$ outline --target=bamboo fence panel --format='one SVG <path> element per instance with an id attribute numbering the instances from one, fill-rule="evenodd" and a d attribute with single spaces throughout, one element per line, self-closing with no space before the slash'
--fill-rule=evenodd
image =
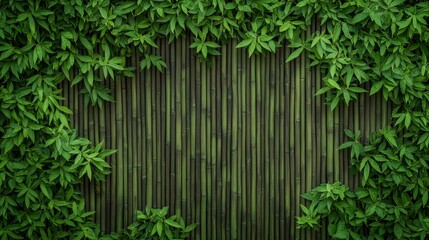
<path id="1" fill-rule="evenodd" d="M 347 128 L 363 131 L 363 141 L 367 141 L 369 133 L 386 125 L 391 108 L 380 95 L 372 96 L 363 93 L 358 100 L 348 106 L 341 105 L 334 111 L 330 111 L 324 100 L 325 96 L 314 96 L 321 85 L 321 73 L 318 67 L 309 68 L 309 58 L 304 54 L 292 62 L 283 62 L 292 51 L 284 46 L 274 54 L 259 55 L 249 58 L 245 49 L 236 49 L 237 40 L 222 44 L 221 56 L 214 58 L 211 63 L 201 62 L 190 47 L 189 37 L 168 44 L 165 39 L 157 41 L 160 47 L 152 52 L 163 57 L 169 67 L 162 74 L 155 69 L 138 71 L 133 78 L 103 79 L 116 101 L 104 104 L 104 109 L 84 105 L 83 95 L 78 93 L 83 84 L 72 87 L 67 82 L 61 85 L 65 99 L 62 103 L 73 110 L 72 125 L 80 134 L 95 142 L 104 141 L 107 148 L 118 149 L 117 153 L 107 159 L 113 171 L 100 185 L 85 180 L 81 186 L 88 210 L 96 210 L 95 219 L 104 233 L 123 229 L 135 219 L 135 212 L 146 207 L 170 206 L 170 214 L 176 214 L 184 218 L 187 223 L 198 222 L 198 226 L 192 235 L 192 239 L 327 239 L 326 230 L 310 232 L 296 228 L 296 216 L 300 214 L 299 204 L 306 204 L 301 195 L 321 183 L 340 181 L 352 187 L 357 187 L 359 178 L 349 173 L 349 153 L 336 148 L 346 139 L 343 131 Z M 137 66 L 142 57 L 136 55 L 126 61 L 131 65 Z"/>

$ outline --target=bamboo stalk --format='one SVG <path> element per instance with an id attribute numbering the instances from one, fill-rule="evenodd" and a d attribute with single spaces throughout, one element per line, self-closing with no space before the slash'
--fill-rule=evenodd
<path id="1" fill-rule="evenodd" d="M 293 113 L 291 108 L 293 99 L 292 95 L 293 91 L 291 88 L 291 72 L 292 70 L 291 63 L 285 63 L 284 76 L 284 98 L 285 100 L 284 109 L 285 114 L 284 115 L 284 127 L 285 131 L 282 131 L 284 135 L 284 148 L 285 162 L 284 169 L 285 187 L 288 191 L 285 191 L 284 203 L 285 207 L 285 226 L 286 224 L 285 234 L 292 238 L 293 230 L 291 227 L 291 220 L 293 206 L 292 203 L 291 195 L 294 191 L 293 186 L 292 165 L 293 159 L 293 146 L 290 138 L 291 134 L 293 134 L 290 128 L 291 124 L 291 117 Z M 284 48 L 283 55 L 285 59 L 290 53 L 290 48 Z"/>
<path id="2" fill-rule="evenodd" d="M 117 143 L 117 150 L 118 148 L 117 155 L 118 156 L 117 163 L 117 172 L 116 179 L 119 180 L 117 184 L 117 188 L 116 197 L 117 201 L 116 206 L 116 229 L 123 229 L 123 223 L 122 219 L 123 213 L 123 193 L 124 191 L 122 182 L 123 176 L 123 139 L 122 126 L 123 122 L 122 109 L 122 79 L 119 77 L 116 81 L 116 109 Z"/>
<path id="3" fill-rule="evenodd" d="M 204 62 L 201 66 L 201 123 L 200 140 L 201 152 L 200 163 L 201 161 L 200 168 L 200 174 L 201 200 L 200 198 L 201 204 L 201 208 L 200 215 L 201 231 L 200 235 L 201 239 L 207 239 L 207 194 L 207 148 L 206 150 L 207 142 L 206 136 L 207 132 L 207 125 L 208 120 L 207 113 L 207 94 L 206 90 L 207 86 L 206 65 Z"/>
<path id="4" fill-rule="evenodd" d="M 283 129 L 287 126 L 286 109 L 285 103 L 288 94 L 286 88 L 286 78 L 285 71 L 286 65 L 284 61 L 284 45 L 279 51 L 279 59 L 278 59 L 280 68 L 276 68 L 279 70 L 279 86 L 278 90 L 280 91 L 279 96 L 279 119 L 280 123 L 278 128 L 276 128 L 280 137 L 279 148 L 279 189 L 279 208 L 280 218 L 279 225 L 280 223 L 279 239 L 286 239 L 286 235 L 288 232 L 288 225 L 286 213 L 289 211 L 290 207 L 291 206 L 287 207 L 287 203 L 289 199 L 286 198 L 286 195 L 289 189 L 285 190 L 289 181 L 286 177 L 285 171 L 286 166 L 288 165 L 287 161 L 289 160 L 286 156 L 286 151 L 289 151 L 285 139 L 285 132 Z"/>
<path id="5" fill-rule="evenodd" d="M 161 77 L 160 72 L 156 68 L 152 68 L 154 78 L 155 82 L 154 90 L 152 109 L 154 118 L 157 120 L 154 123 L 154 128 L 153 130 L 155 134 L 153 135 L 154 149 L 153 162 L 155 170 L 155 174 L 154 179 L 156 181 L 153 187 L 156 191 L 154 203 L 155 203 L 154 207 L 159 208 L 163 208 L 162 201 L 162 194 L 163 190 L 162 181 L 162 173 L 161 166 L 162 168 L 161 147 L 162 136 L 161 129 L 162 118 L 161 114 L 162 110 L 161 95 L 161 83 L 164 82 Z M 156 55 L 160 55 L 159 48 L 155 50 Z M 160 39 L 157 42 L 158 47 L 160 44 Z"/>
<path id="6" fill-rule="evenodd" d="M 176 200 L 175 204 L 176 208 L 176 215 L 178 218 L 183 216 L 185 214 L 182 202 L 184 198 L 186 201 L 186 188 L 185 190 L 186 183 L 184 171 L 184 162 L 183 158 L 184 154 L 182 144 L 182 119 L 185 114 L 182 108 L 183 103 L 182 102 L 183 97 L 182 96 L 183 80 L 184 82 L 186 71 L 186 64 L 183 60 L 182 48 L 183 39 L 178 39 L 177 48 L 176 52 L 178 53 L 176 67 L 176 72 L 174 76 L 174 80 L 175 102 L 176 115 L 175 124 L 175 138 L 176 176 Z M 176 55 L 174 51 L 171 52 L 175 54 L 172 57 L 172 63 L 173 65 Z M 177 69 L 180 65 L 180 71 Z"/>
<path id="7" fill-rule="evenodd" d="M 268 58 L 264 56 L 257 56 L 260 61 L 258 65 L 260 70 L 255 84 L 260 86 L 260 98 L 256 97 L 258 102 L 258 106 L 260 106 L 261 119 L 261 123 L 260 127 L 261 131 L 259 135 L 261 140 L 258 145 L 260 149 L 258 169 L 258 188 L 260 192 L 259 195 L 260 206 L 258 216 L 260 221 L 257 225 L 261 227 L 261 233 L 257 235 L 265 239 L 269 238 L 269 231 L 266 230 L 269 229 L 269 212 L 267 208 L 269 204 L 269 175 L 270 165 L 269 142 L 269 110 L 270 106 L 269 95 L 269 80 L 267 68 L 267 64 Z"/>
<path id="8" fill-rule="evenodd" d="M 267 192 L 269 191 L 269 211 L 267 215 L 269 216 L 269 232 L 268 237 L 274 239 L 275 239 L 275 229 L 277 220 L 276 215 L 274 211 L 275 207 L 275 191 L 274 187 L 276 186 L 275 177 L 278 177 L 275 171 L 275 167 L 277 164 L 277 160 L 275 156 L 276 144 L 274 130 L 275 122 L 274 118 L 275 110 L 275 84 L 276 86 L 275 77 L 275 72 L 274 65 L 275 63 L 274 54 L 270 54 L 270 57 L 267 62 L 267 73 L 269 68 L 270 68 L 267 79 L 269 83 L 269 119 L 268 123 L 269 129 L 269 161 L 269 169 L 268 173 L 269 179 L 269 190 L 267 188 Z"/>
<path id="9" fill-rule="evenodd" d="M 251 194 L 251 222 L 250 235 L 252 240 L 256 238 L 257 222 L 256 224 L 257 218 L 257 204 L 256 200 L 257 186 L 256 187 L 257 179 L 257 166 L 256 157 L 257 151 L 256 147 L 257 145 L 256 140 L 257 136 L 256 127 L 256 118 L 257 114 L 256 101 L 256 83 L 255 70 L 256 72 L 255 59 L 257 57 L 253 57 L 251 61 L 250 83 L 251 93 L 251 126 L 251 157 L 252 155 L 251 164 L 251 189 L 248 190 Z"/>
<path id="10" fill-rule="evenodd" d="M 129 219 L 130 203 L 130 199 L 129 194 L 131 193 L 132 189 L 130 185 L 129 177 L 132 176 L 132 165 L 127 161 L 131 158 L 130 151 L 131 135 L 130 130 L 131 124 L 130 108 L 131 98 L 131 94 L 128 94 L 131 92 L 130 85 L 123 77 L 122 88 L 122 94 L 123 98 L 122 101 L 123 119 L 123 123 L 122 127 L 123 133 L 123 176 L 122 181 L 124 190 L 123 191 L 124 196 L 123 201 L 123 217 L 122 215 L 123 222 L 123 226 L 126 227 L 130 221 Z"/>
<path id="11" fill-rule="evenodd" d="M 227 239 L 226 220 L 226 200 L 227 202 L 226 190 L 227 178 L 226 159 L 227 151 L 226 153 L 227 143 L 227 99 L 227 94 L 222 94 L 221 107 L 221 130 L 222 138 L 221 143 L 222 141 L 221 152 L 221 180 L 222 178 L 221 185 L 221 202 L 222 210 L 221 208 L 222 230 L 221 228 L 222 235 L 222 239 Z M 222 78 L 221 83 L 221 88 L 223 93 L 227 93 L 227 57 L 226 44 L 222 44 L 221 54 L 222 58 L 221 63 L 221 74 Z"/>
<path id="12" fill-rule="evenodd" d="M 232 43 L 231 49 L 232 55 L 232 65 L 231 63 L 232 71 L 232 80 L 231 78 L 232 86 L 232 130 L 231 161 L 231 189 L 232 193 L 231 204 L 231 239 L 238 239 L 238 218 L 237 214 L 238 209 L 238 199 L 239 195 L 238 190 L 238 141 L 238 118 L 237 114 L 239 113 L 238 104 L 238 94 L 237 79 L 238 75 L 237 70 L 237 59 L 236 40 L 234 39 Z"/>
<path id="13" fill-rule="evenodd" d="M 175 121 L 176 117 L 175 104 L 175 93 L 174 88 L 175 86 L 173 80 L 177 76 L 180 71 L 180 65 L 176 63 L 176 47 L 177 41 L 167 45 L 168 50 L 165 55 L 165 59 L 167 66 L 165 71 L 166 77 L 166 91 L 165 95 L 166 101 L 166 154 L 166 162 L 167 166 L 166 172 L 169 176 L 169 179 L 166 183 L 166 192 L 167 196 L 175 196 L 173 197 L 168 197 L 169 201 L 166 205 L 170 206 L 170 212 L 174 211 L 177 215 L 177 197 L 179 194 L 174 186 L 177 181 L 176 172 L 177 165 L 176 164 L 176 155 L 172 148 L 175 146 Z"/>
<path id="14" fill-rule="evenodd" d="M 174 111 L 172 111 L 172 104 L 174 107 L 174 101 L 173 103 L 174 96 L 171 91 L 171 73 L 173 72 L 174 77 L 175 69 L 177 64 L 170 64 L 170 56 L 174 56 L 175 46 L 176 45 L 172 44 L 165 43 L 165 47 L 162 54 L 168 67 L 165 70 L 165 91 L 162 96 L 164 97 L 165 105 L 165 127 L 163 128 L 165 132 L 165 150 L 161 152 L 164 153 L 164 157 L 162 157 L 165 167 L 164 169 L 165 181 L 164 201 L 163 206 L 169 206 L 170 214 L 174 211 L 174 203 L 175 197 L 168 197 L 171 195 L 176 196 L 173 186 L 175 178 L 174 167 L 174 156 L 171 152 L 171 134 L 173 126 L 172 125 L 171 118 L 175 119 L 174 118 Z"/>
<path id="15" fill-rule="evenodd" d="M 187 99 L 183 102 L 187 105 L 186 107 L 187 111 L 185 113 L 186 120 L 184 136 L 184 140 L 186 141 L 186 157 L 184 157 L 186 170 L 184 170 L 186 173 L 186 196 L 185 201 L 186 217 L 188 223 L 192 220 L 191 215 L 191 211 L 193 206 L 191 202 L 192 202 L 192 198 L 193 194 L 191 187 L 191 179 L 192 175 L 191 168 L 191 134 L 190 130 L 191 122 L 191 115 L 188 111 L 192 111 L 191 99 L 192 89 L 191 84 L 193 81 L 192 68 L 190 68 L 195 66 L 194 57 L 188 57 L 193 55 L 191 55 L 191 49 L 188 48 L 189 44 L 190 43 L 186 43 L 186 49 L 184 45 L 181 49 L 187 50 L 186 65 L 186 79 L 182 79 L 184 84 L 183 92 L 183 96 Z"/>
<path id="16" fill-rule="evenodd" d="M 156 136 L 157 142 L 156 146 L 157 148 L 157 203 L 160 208 L 166 206 L 166 200 L 165 202 L 166 192 L 166 181 L 167 175 L 165 171 L 166 170 L 165 143 L 165 117 L 166 113 L 165 106 L 165 102 L 163 96 L 165 96 L 165 74 L 163 74 L 159 71 L 156 71 L 156 84 L 157 88 L 156 92 L 157 108 L 157 122 L 156 120 L 157 132 Z M 163 53 L 165 49 L 165 39 L 158 39 L 158 46 L 161 46 L 156 49 L 157 55 L 163 57 Z"/>
<path id="17" fill-rule="evenodd" d="M 210 90 L 211 94 L 211 107 L 212 111 L 211 134 L 211 163 L 212 169 L 211 182 L 214 186 L 212 190 L 212 196 L 214 196 L 212 202 L 212 215 L 211 222 L 212 232 L 211 239 L 217 239 L 217 232 L 219 231 L 217 222 L 218 216 L 217 206 L 218 200 L 220 195 L 218 194 L 220 187 L 217 182 L 218 164 L 217 165 L 218 147 L 217 143 L 218 141 L 217 121 L 219 116 L 217 107 L 218 99 L 219 95 L 217 93 L 217 89 L 218 79 L 216 78 L 217 74 L 217 70 L 219 67 L 219 57 L 215 58 L 215 63 L 211 70 L 211 75 L 210 73 L 211 81 L 211 86 Z"/>
<path id="18" fill-rule="evenodd" d="M 94 219 L 96 223 L 100 223 L 101 221 L 101 208 L 103 204 L 104 206 L 104 202 L 100 202 L 100 200 L 104 192 L 102 190 L 102 182 L 99 182 L 93 181 L 93 184 L 95 188 L 94 194 L 95 214 L 95 219 Z M 99 113 L 99 109 L 93 108 L 94 126 L 94 136 L 93 140 L 96 144 L 97 143 L 101 142 L 100 137 L 100 126 Z"/>
<path id="19" fill-rule="evenodd" d="M 251 140 L 250 132 L 251 126 L 250 122 L 251 118 L 250 99 L 250 80 L 249 76 L 250 71 L 248 67 L 249 65 L 249 59 L 245 50 L 241 50 L 242 56 L 241 58 L 243 66 L 242 71 L 242 82 L 241 87 L 243 94 L 243 112 L 242 116 L 243 120 L 243 147 L 244 157 L 242 167 L 242 178 L 241 180 L 243 185 L 242 192 L 243 196 L 242 207 L 243 210 L 242 215 L 242 238 L 251 239 L 250 233 L 251 221 L 251 192 L 249 191 L 251 188 L 251 149 L 250 138 Z"/>
<path id="20" fill-rule="evenodd" d="M 140 162 L 142 167 L 141 184 L 140 188 L 142 193 L 143 198 L 141 200 L 141 209 L 143 210 L 149 205 L 147 205 L 149 198 L 147 194 L 148 186 L 148 175 L 147 166 L 148 152 L 149 147 L 147 141 L 148 130 L 147 125 L 147 120 L 148 116 L 146 115 L 147 111 L 147 97 L 146 82 L 148 81 L 147 76 L 147 71 L 142 71 L 138 73 L 141 80 L 142 80 L 140 86 L 140 93 L 145 93 L 140 96 L 141 107 L 142 139 L 141 137 L 142 143 L 142 154 L 143 156 Z"/>
<path id="21" fill-rule="evenodd" d="M 134 76 L 131 80 L 131 89 L 132 101 L 131 106 L 132 110 L 131 115 L 132 113 L 132 125 L 131 129 L 132 137 L 132 190 L 131 208 L 131 214 L 129 214 L 129 221 L 133 222 L 136 218 L 136 212 L 138 209 L 137 203 L 139 194 L 138 193 L 138 181 L 139 163 L 138 165 L 139 151 L 140 147 L 138 147 L 138 143 L 140 138 L 139 135 L 139 131 L 135 131 L 138 129 L 138 115 L 137 108 L 138 110 L 137 99 L 138 95 L 137 94 L 137 80 Z M 131 59 L 131 66 L 136 66 L 137 63 L 134 55 Z"/>
<path id="22" fill-rule="evenodd" d="M 334 143 L 331 148 L 333 153 L 334 159 L 333 157 L 334 163 L 333 162 L 334 170 L 334 181 L 340 181 L 340 174 L 341 168 L 339 158 L 339 154 L 337 149 L 340 144 L 339 138 L 340 132 L 339 127 L 339 123 L 340 107 L 337 107 L 334 111 L 334 129 L 333 133 L 334 139 Z"/>
<path id="23" fill-rule="evenodd" d="M 152 152 L 153 150 L 152 145 L 152 110 L 151 112 L 152 104 L 152 88 L 151 84 L 152 80 L 151 77 L 151 73 L 148 69 L 146 72 L 145 85 L 146 83 L 145 90 L 145 96 L 146 100 L 145 104 L 146 116 L 146 143 L 147 147 L 146 149 L 147 153 L 146 158 L 146 171 L 147 175 L 146 196 L 146 207 L 152 208 L 153 202 L 153 167 L 152 160 L 153 162 Z"/>
<path id="24" fill-rule="evenodd" d="M 205 145 L 206 147 L 206 200 L 207 201 L 206 210 L 207 214 L 205 220 L 206 227 L 206 231 L 204 238 L 209 239 L 212 235 L 212 230 L 213 232 L 212 225 L 210 224 L 212 217 L 212 201 L 213 197 L 212 192 L 212 173 L 213 169 L 212 162 L 212 141 L 211 143 L 212 135 L 211 129 L 212 123 L 212 117 L 213 111 L 212 113 L 211 94 L 211 84 L 212 80 L 211 77 L 212 67 L 204 64 L 205 69 L 205 73 L 206 83 L 204 91 L 206 95 L 206 109 L 207 113 L 206 126 L 205 125 L 206 131 L 205 135 L 206 141 Z"/>
<path id="25" fill-rule="evenodd" d="M 243 80 L 243 76 L 242 49 L 237 49 L 235 44 L 232 50 L 237 52 L 237 81 L 236 88 L 237 94 L 232 96 L 237 99 L 237 111 L 236 109 L 237 117 L 237 171 L 236 169 L 237 176 L 236 176 L 238 196 L 237 197 L 237 205 L 236 209 L 237 213 L 237 239 L 243 239 L 243 228 L 242 213 L 246 210 L 243 207 L 243 194 L 242 196 L 243 189 L 242 174 L 244 174 L 243 170 L 245 170 L 244 166 L 245 154 L 245 148 L 243 144 L 245 139 L 243 125 L 244 124 L 242 107 L 243 103 L 243 92 L 241 88 Z"/>
<path id="26" fill-rule="evenodd" d="M 281 188 L 281 184 L 280 171 L 281 173 L 280 162 L 284 160 L 280 158 L 281 138 L 282 137 L 280 129 L 281 119 L 281 114 L 280 97 L 283 92 L 279 89 L 283 89 L 279 83 L 283 81 L 280 77 L 281 68 L 283 67 L 279 58 L 281 54 L 277 53 L 272 55 L 271 68 L 272 75 L 274 84 L 272 87 L 274 88 L 274 123 L 272 133 L 275 139 L 274 147 L 275 151 L 273 155 L 274 157 L 274 163 L 272 171 L 274 174 L 273 178 L 274 184 L 270 186 L 272 187 L 271 191 L 274 198 L 273 201 L 273 205 L 271 214 L 274 215 L 273 222 L 274 227 L 274 231 L 273 235 L 274 239 L 280 239 L 281 237 L 280 232 L 283 227 L 281 216 L 283 209 L 281 209 L 281 195 L 285 193 L 283 193 Z"/>
<path id="27" fill-rule="evenodd" d="M 143 176 L 144 175 L 142 163 L 144 156 L 143 147 L 144 149 L 143 138 L 143 127 L 144 129 L 143 112 L 144 102 L 142 99 L 142 94 L 137 94 L 141 92 L 143 83 L 142 83 L 139 72 L 135 72 L 136 84 L 135 89 L 136 105 L 136 111 L 137 119 L 136 134 L 137 140 L 136 145 L 137 159 L 132 159 L 135 160 L 136 168 L 137 173 L 133 184 L 135 185 L 134 190 L 138 192 L 135 201 L 135 206 L 136 210 L 143 210 L 144 208 L 143 199 L 144 197 L 142 189 L 144 185 Z M 133 56 L 133 60 L 135 64 L 139 64 L 139 57 L 136 53 L 136 56 Z M 137 214 L 133 213 L 134 220 Z M 133 51 L 136 51 L 135 47 Z"/>
<path id="28" fill-rule="evenodd" d="M 217 188 L 216 197 L 217 195 L 216 202 L 216 210 L 217 216 L 216 214 L 216 219 L 221 221 L 217 225 L 217 233 L 216 239 L 222 238 L 222 231 L 223 225 L 222 210 L 223 206 L 222 201 L 222 158 L 223 160 L 222 151 L 223 147 L 222 144 L 223 140 L 222 135 L 223 134 L 222 129 L 222 105 L 223 107 L 222 98 L 222 71 L 221 73 L 222 65 L 222 60 L 220 57 L 217 62 L 216 76 L 218 76 L 218 80 L 216 84 L 216 102 L 217 112 L 216 117 L 217 121 L 216 128 L 217 133 L 216 152 L 216 161 L 217 165 L 216 172 Z"/>
<path id="29" fill-rule="evenodd" d="M 225 219 L 226 221 L 226 235 L 227 239 L 231 239 L 231 178 L 231 150 L 232 128 L 231 130 L 232 122 L 232 106 L 231 83 L 231 58 L 228 58 L 226 65 L 226 71 L 227 75 L 226 82 L 226 90 L 227 108 L 222 111 L 226 113 L 226 127 L 227 125 L 226 134 L 226 147 L 224 151 L 226 154 L 225 162 L 226 164 L 225 171 L 226 169 L 226 185 L 224 185 L 226 196 L 226 205 L 224 208 L 226 211 Z M 226 46 L 227 56 L 231 56 L 231 44 L 227 43 Z"/>
<path id="30" fill-rule="evenodd" d="M 263 197 L 263 185 L 262 187 L 263 180 L 263 158 L 262 147 L 263 131 L 260 129 L 263 129 L 263 113 L 262 98 L 261 75 L 261 67 L 256 67 L 256 136 L 260 137 L 257 139 L 256 150 L 256 160 L 257 164 L 256 167 L 257 181 L 256 186 L 257 192 L 256 205 L 262 205 Z M 261 208 L 257 208 L 257 220 L 256 224 L 257 230 L 257 234 L 256 232 L 258 238 L 263 238 L 262 225 L 263 227 L 263 213 Z M 261 56 L 256 54 L 256 65 L 261 66 Z"/>

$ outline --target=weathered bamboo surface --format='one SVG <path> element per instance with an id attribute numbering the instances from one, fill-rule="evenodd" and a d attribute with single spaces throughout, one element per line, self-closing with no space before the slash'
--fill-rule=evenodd
<path id="1" fill-rule="evenodd" d="M 275 54 L 260 55 L 249 58 L 245 50 L 235 48 L 236 42 L 222 44 L 221 55 L 210 64 L 199 61 L 193 50 L 189 48 L 191 38 L 175 40 L 170 46 L 164 40 L 158 42 L 160 47 L 153 51 L 166 61 L 168 67 L 162 74 L 155 69 L 148 71 L 137 71 L 134 78 L 119 77 L 114 80 L 105 80 L 106 86 L 111 89 L 115 102 L 105 104 L 102 110 L 84 105 L 83 95 L 78 93 L 81 87 L 62 86 L 65 98 L 64 104 L 73 109 L 72 124 L 82 136 L 86 136 L 95 142 L 105 141 L 105 147 L 119 150 L 115 155 L 107 159 L 112 167 L 112 172 L 101 185 L 85 182 L 82 187 L 88 209 L 97 211 L 94 220 L 101 225 L 103 232 L 115 231 L 125 227 L 132 222 L 136 211 L 149 207 L 158 208 L 169 205 L 171 213 L 182 215 L 187 223 L 196 222 L 200 224 L 192 236 L 193 239 L 326 239 L 326 231 L 310 232 L 297 229 L 295 217 L 300 213 L 299 204 L 305 203 L 301 195 L 321 183 L 341 181 L 352 187 L 357 185 L 359 179 L 349 172 L 349 152 L 336 150 L 345 139 L 344 128 L 360 129 L 365 137 L 388 122 L 390 107 L 380 96 L 361 95 L 360 100 L 347 107 L 341 106 L 332 112 L 324 102 L 325 96 L 314 97 L 321 84 L 321 74 L 319 68 L 310 68 L 308 58 L 304 55 L 288 64 L 284 61 L 290 53 L 290 49 L 282 48 Z M 129 59 L 128 65 L 138 66 L 139 56 Z"/>

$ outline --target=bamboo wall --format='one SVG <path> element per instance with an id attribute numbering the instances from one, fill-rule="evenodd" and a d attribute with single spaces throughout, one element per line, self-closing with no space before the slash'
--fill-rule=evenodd
<path id="1" fill-rule="evenodd" d="M 137 72 L 135 78 L 121 78 L 105 81 L 115 97 L 115 103 L 107 103 L 103 109 L 84 106 L 83 96 L 77 93 L 82 86 L 71 88 L 67 85 L 62 86 L 66 99 L 64 103 L 73 110 L 72 123 L 81 136 L 86 136 L 95 142 L 105 141 L 106 148 L 118 149 L 117 154 L 108 159 L 112 167 L 112 173 L 101 185 L 85 182 L 83 189 L 88 208 L 96 211 L 95 219 L 105 233 L 123 228 L 132 222 L 136 210 L 152 207 L 170 206 L 171 213 L 179 213 L 188 223 L 195 222 L 200 223 L 193 235 L 192 239 L 326 239 L 326 231 L 306 232 L 296 228 L 296 217 L 299 213 L 299 204 L 304 203 L 301 195 L 321 183 L 339 180 L 353 187 L 357 185 L 357 178 L 348 171 L 348 152 L 335 150 L 345 139 L 344 128 L 360 129 L 366 135 L 387 123 L 390 109 L 380 96 L 372 97 L 363 94 L 358 102 L 331 112 L 324 103 L 324 96 L 315 98 L 315 93 L 321 86 L 320 70 L 308 68 L 309 60 L 304 56 L 290 63 L 283 62 L 291 51 L 284 47 L 275 54 L 249 57 L 245 51 L 233 48 L 236 42 L 222 45 L 221 56 L 216 58 L 211 66 L 197 60 L 188 38 L 167 45 L 165 41 L 160 41 L 156 53 L 162 56 L 169 68 L 162 74 L 155 70 Z M 127 63 L 138 67 L 139 57 L 135 56 Z"/>

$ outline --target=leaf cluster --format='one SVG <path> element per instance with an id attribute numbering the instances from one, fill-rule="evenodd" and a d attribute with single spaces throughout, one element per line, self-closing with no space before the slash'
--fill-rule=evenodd
<path id="1" fill-rule="evenodd" d="M 168 218 L 167 217 L 168 211 L 168 207 L 165 207 L 161 209 L 156 209 L 146 208 L 145 211 L 137 211 L 137 220 L 129 226 L 128 225 L 127 231 L 123 231 L 122 233 L 114 233 L 109 236 L 105 236 L 105 237 L 101 239 L 119 239 L 123 240 L 146 239 L 151 240 L 160 239 L 185 239 L 190 236 L 191 232 L 196 228 L 196 224 L 191 224 L 186 226 L 183 219 L 174 215 Z"/>
<path id="2" fill-rule="evenodd" d="M 427 162 L 428 152 L 423 153 L 410 141 L 405 141 L 396 135 L 393 129 L 387 128 L 372 134 L 369 145 L 363 146 L 359 141 L 359 135 L 355 135 L 349 130 L 348 134 L 352 139 L 341 146 L 342 148 L 351 147 L 352 167 L 362 176 L 361 186 L 353 191 L 349 190 L 348 187 L 337 182 L 333 184 L 323 184 L 303 196 L 312 202 L 309 207 L 301 206 L 305 215 L 298 217 L 298 223 L 302 227 L 318 227 L 321 218 L 328 218 L 329 223 L 328 230 L 333 239 L 426 239 L 429 233 L 428 200 L 429 166 Z"/>
<path id="3" fill-rule="evenodd" d="M 302 48 L 308 51 L 314 65 L 319 65 L 324 72 L 324 87 L 319 90 L 318 94 L 327 94 L 327 102 L 333 110 L 342 102 L 348 104 L 367 91 L 363 86 L 367 82 L 371 84 L 370 95 L 380 92 L 386 100 L 393 104 L 391 122 L 384 128 L 373 134 L 368 143 L 363 144 L 360 138 L 360 132 L 347 130 L 346 135 L 352 140 L 341 144 L 340 149 L 350 149 L 353 168 L 361 177 L 360 187 L 352 190 L 338 183 L 319 186 L 304 196 L 311 202 L 309 207 L 302 206 L 304 215 L 298 218 L 298 223 L 303 227 L 317 227 L 321 218 L 328 218 L 329 223 L 328 232 L 335 239 L 425 239 L 429 232 L 428 206 L 428 192 L 429 166 L 427 162 L 429 152 L 428 113 L 428 74 L 427 63 L 429 34 L 427 20 L 429 16 L 429 3 L 400 0 L 366 1 L 357 0 L 349 1 L 320 1 L 302 0 L 297 4 L 306 15 L 317 14 L 323 24 L 322 30 L 305 39 L 302 46 L 298 46 L 294 53 L 301 52 Z M 296 57 L 300 54 L 292 54 Z"/>

